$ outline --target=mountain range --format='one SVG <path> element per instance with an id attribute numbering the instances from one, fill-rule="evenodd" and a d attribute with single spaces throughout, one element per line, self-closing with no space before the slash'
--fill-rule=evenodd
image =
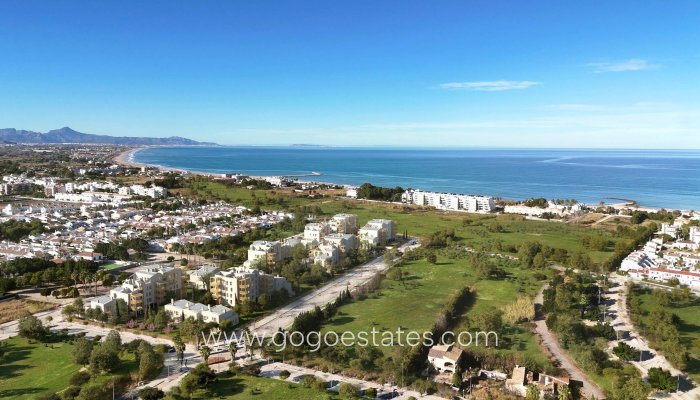
<path id="1" fill-rule="evenodd" d="M 134 137 L 101 135 L 82 133 L 74 130 L 68 127 L 64 127 L 43 133 L 25 130 L 19 130 L 12 128 L 0 129 L 0 143 L 11 144 L 94 144 L 127 145 L 215 145 L 215 143 L 197 141 L 181 137 L 175 136 L 161 138 L 153 137 Z"/>

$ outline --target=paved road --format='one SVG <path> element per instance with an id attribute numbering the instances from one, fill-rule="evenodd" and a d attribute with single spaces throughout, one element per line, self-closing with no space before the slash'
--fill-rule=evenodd
<path id="1" fill-rule="evenodd" d="M 562 349 L 556 337 L 548 328 L 544 319 L 535 321 L 537 334 L 539 335 L 544 345 L 548 348 L 550 352 L 558 361 L 563 369 L 567 371 L 572 379 L 583 382 L 583 389 L 586 393 L 594 395 L 596 399 L 605 399 L 604 393 L 576 364 L 566 351 Z M 541 289 L 535 299 L 535 304 L 543 304 L 543 291 L 548 287 L 545 284 Z"/>
<path id="2" fill-rule="evenodd" d="M 302 312 L 309 311 L 318 306 L 322 307 L 336 299 L 340 293 L 348 288 L 352 291 L 356 287 L 360 286 L 368 281 L 379 272 L 385 271 L 389 267 L 384 262 L 382 257 L 378 257 L 371 261 L 355 268 L 349 272 L 332 280 L 321 287 L 256 321 L 249 326 L 250 334 L 256 334 L 260 337 L 270 337 L 281 328 L 286 329 L 291 326 L 296 316 Z M 417 246 L 407 244 L 400 247 L 401 251 Z"/>

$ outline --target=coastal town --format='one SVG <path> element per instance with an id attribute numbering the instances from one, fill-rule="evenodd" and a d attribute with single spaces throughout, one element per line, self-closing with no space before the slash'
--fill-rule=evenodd
<path id="1" fill-rule="evenodd" d="M 51 335 L 79 335 L 93 342 L 119 334 L 160 347 L 136 382 L 120 378 L 119 392 L 123 396 L 182 393 L 190 380 L 205 373 L 230 374 L 243 368 L 254 379 L 288 380 L 310 388 L 327 383 L 321 390 L 366 398 L 483 398 L 534 398 L 622 398 L 624 392 L 644 391 L 687 400 L 697 392 L 692 373 L 683 372 L 693 350 L 678 360 L 666 351 L 664 338 L 639 334 L 651 316 L 630 318 L 629 297 L 637 294 L 693 303 L 700 288 L 700 216 L 695 211 L 642 209 L 630 202 L 614 205 L 584 204 L 571 200 L 526 199 L 518 202 L 487 196 L 430 192 L 416 189 L 387 191 L 369 184 L 353 187 L 281 177 L 252 177 L 241 174 L 204 174 L 140 165 L 126 159 L 133 149 L 112 148 L 112 158 L 105 157 L 104 147 L 91 152 L 84 147 L 53 148 L 52 153 L 64 152 L 74 161 L 70 177 L 39 170 L 3 174 L 0 256 L 2 303 L 20 309 L 2 318 L 0 342 Z M 537 357 L 485 362 L 485 353 L 448 341 L 427 346 L 414 373 L 402 367 L 397 375 L 385 370 L 381 347 L 369 347 L 377 359 L 368 366 L 345 367 L 321 354 L 311 357 L 301 349 L 272 350 L 273 343 L 249 341 L 249 335 L 268 335 L 299 331 L 312 324 L 326 331 L 353 308 L 395 292 L 394 281 L 405 285 L 438 265 L 441 258 L 457 265 L 479 265 L 464 294 L 442 300 L 467 316 L 448 323 L 483 328 L 513 346 L 504 324 L 528 338 Z M 566 284 L 591 281 L 565 288 L 588 300 L 576 325 L 606 339 L 602 355 L 624 375 L 623 361 L 638 371 L 639 383 L 602 384 L 573 345 L 561 341 L 565 334 L 557 320 L 567 316 L 557 297 Z M 535 242 L 506 245 L 499 239 L 475 242 L 457 239 L 456 228 L 498 238 L 521 225 L 537 231 L 568 229 L 569 235 L 582 235 L 586 254 Z M 527 274 L 513 303 L 473 315 L 463 303 L 479 289 L 480 282 L 500 282 L 499 274 Z M 102 398 L 90 380 L 57 392 L 57 398 Z M 200 197 L 193 189 L 204 183 L 248 200 L 234 202 L 210 194 Z M 421 219 L 448 218 L 458 224 L 448 229 L 420 223 Z M 406 375 L 413 373 L 424 379 L 407 385 Z M 371 325 L 391 323 L 379 314 Z M 338 204 L 329 214 L 318 205 Z M 278 200 L 259 201 L 274 192 Z M 508 347 L 497 345 L 493 350 L 508 353 Z M 656 381 L 672 378 L 674 387 Z M 428 318 L 429 310 L 413 311 Z M 487 231 L 472 230 L 487 223 Z"/>

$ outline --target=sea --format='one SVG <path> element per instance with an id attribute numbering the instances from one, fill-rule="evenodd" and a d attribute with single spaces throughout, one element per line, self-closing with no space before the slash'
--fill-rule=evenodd
<path id="1" fill-rule="evenodd" d="M 133 161 L 152 165 L 218 174 L 235 173 L 258 176 L 292 176 L 300 180 L 355 185 L 367 182 L 375 185 L 457 193 L 487 195 L 516 200 L 538 197 L 550 199 L 573 199 L 590 204 L 604 203 L 610 204 L 632 199 L 644 207 L 691 210 L 700 210 L 700 150 L 650 150 L 510 149 L 470 148 L 461 149 L 409 148 L 345 148 L 290 146 L 286 147 L 153 147 L 141 149 L 132 155 Z"/>

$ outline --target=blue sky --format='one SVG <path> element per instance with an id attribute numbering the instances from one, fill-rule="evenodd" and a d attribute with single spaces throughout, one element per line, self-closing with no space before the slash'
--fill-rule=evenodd
<path id="1" fill-rule="evenodd" d="M 226 1 L 98 2 L 3 0 L 0 11 L 0 126 L 43 131 L 64 126 L 88 133 L 143 136 L 182 136 L 225 144 L 285 144 L 449 146 L 700 148 L 700 2 L 696 1 L 376 1 Z"/>

